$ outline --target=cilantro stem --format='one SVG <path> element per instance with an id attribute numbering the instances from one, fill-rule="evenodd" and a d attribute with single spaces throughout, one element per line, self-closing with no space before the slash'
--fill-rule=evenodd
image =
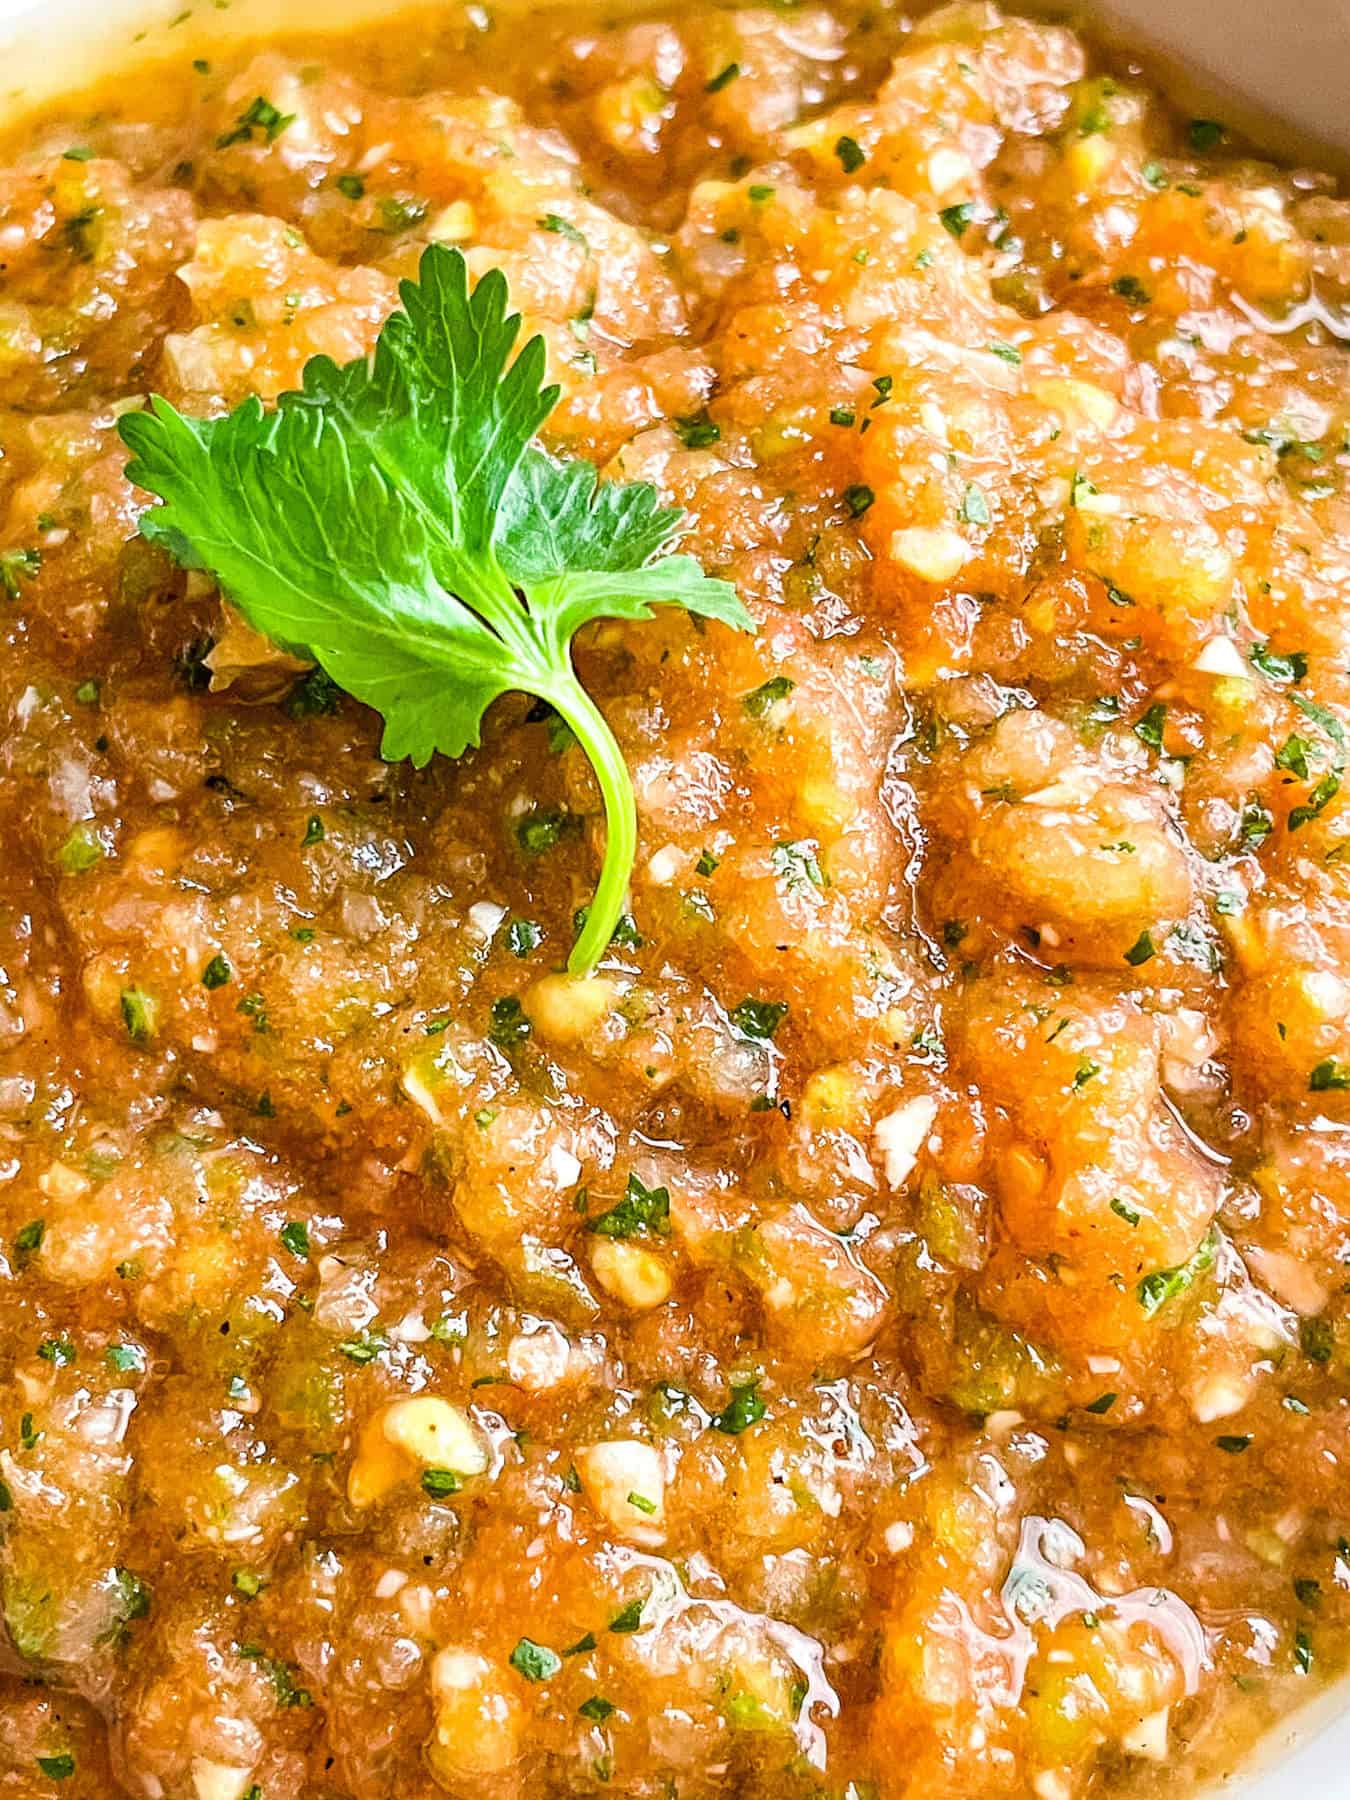
<path id="1" fill-rule="evenodd" d="M 637 821 L 635 797 L 626 761 L 606 719 L 581 683 L 569 663 L 559 670 L 557 683 L 541 694 L 567 722 L 591 763 L 599 782 L 605 810 L 606 842 L 601 872 L 584 924 L 568 957 L 568 971 L 573 975 L 588 975 L 601 959 L 626 907 L 629 875 L 636 859 Z"/>

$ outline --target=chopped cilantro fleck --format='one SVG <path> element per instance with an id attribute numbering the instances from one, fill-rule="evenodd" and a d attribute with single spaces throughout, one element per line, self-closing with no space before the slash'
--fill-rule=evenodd
<path id="1" fill-rule="evenodd" d="M 611 1209 L 587 1221 L 586 1229 L 591 1233 L 609 1238 L 624 1239 L 637 1235 L 669 1236 L 670 1232 L 670 1215 L 669 1192 L 665 1187 L 647 1188 L 636 1173 L 630 1172 L 623 1198 Z"/>
<path id="2" fill-rule="evenodd" d="M 232 975 L 231 966 L 222 954 L 217 953 L 206 963 L 201 976 L 201 984 L 209 990 L 217 989 L 230 982 Z"/>
<path id="3" fill-rule="evenodd" d="M 759 1395 L 757 1381 L 739 1385 L 733 1383 L 728 1404 L 709 1420 L 712 1428 L 726 1435 L 737 1436 L 766 1416 L 767 1408 Z"/>
<path id="4" fill-rule="evenodd" d="M 866 154 L 854 138 L 847 135 L 840 135 L 834 146 L 834 152 L 845 174 L 853 174 L 866 162 Z"/>
<path id="5" fill-rule="evenodd" d="M 308 1228 L 304 1221 L 294 1220 L 286 1223 L 279 1232 L 279 1238 L 282 1245 L 289 1253 L 300 1259 L 308 1259 L 310 1252 L 310 1244 Z"/>
<path id="6" fill-rule="evenodd" d="M 729 1015 L 732 1024 L 746 1036 L 762 1040 L 772 1039 L 789 1010 L 789 1003 L 769 1001 L 748 996 L 736 1006 Z"/>

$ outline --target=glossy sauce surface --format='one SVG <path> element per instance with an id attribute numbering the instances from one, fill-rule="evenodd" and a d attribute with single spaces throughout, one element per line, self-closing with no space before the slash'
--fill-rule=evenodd
<path id="1" fill-rule="evenodd" d="M 855 1800 L 1171 1795 L 1219 1768 L 1341 1666 L 1350 1634 L 1350 814 L 1340 782 L 1350 718 L 1350 507 L 1345 496 L 1350 212 L 1329 180 L 1264 164 L 1216 121 L 1178 118 L 1141 72 L 1067 30 L 964 4 L 933 13 L 694 5 L 645 14 L 435 15 L 353 36 L 166 63 L 27 123 L 0 169 L 0 809 L 0 1792 L 78 1800 L 540 1800 L 557 1794 Z M 307 356 L 362 354 L 432 237 L 502 270 L 563 391 L 545 440 L 686 507 L 689 547 L 755 611 L 755 639 L 679 617 L 588 632 L 577 660 L 629 757 L 642 823 L 629 919 L 589 984 L 557 976 L 598 867 L 598 794 L 579 750 L 527 697 L 498 703 L 479 752 L 417 772 L 380 761 L 378 722 L 248 631 L 214 591 L 141 543 L 114 420 L 152 390 L 203 413 L 293 386 Z"/>

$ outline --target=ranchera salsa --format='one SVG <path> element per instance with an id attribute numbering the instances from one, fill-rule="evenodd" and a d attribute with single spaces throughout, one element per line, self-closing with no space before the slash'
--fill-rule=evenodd
<path id="1" fill-rule="evenodd" d="M 717 8 L 698 1 L 663 14 L 446 12 L 343 36 L 175 58 L 24 123 L 0 171 L 0 662 L 5 854 L 0 878 L 0 1791 L 27 1800 L 542 1800 L 557 1795 L 824 1800 L 1176 1795 L 1220 1771 L 1343 1665 L 1350 1642 L 1350 569 L 1350 208 L 1328 178 L 1263 162 L 1222 120 L 1179 116 L 1129 60 L 989 5 Z M 361 359 L 434 244 L 508 292 L 559 391 L 540 441 L 685 510 L 682 550 L 754 615 L 754 635 L 679 606 L 580 630 L 575 661 L 637 793 L 638 842 L 620 925 L 591 972 L 564 971 L 606 845 L 600 786 L 568 719 L 505 682 L 465 756 L 382 757 L 380 718 L 145 535 L 120 430 L 158 394 L 195 419 L 296 388 L 308 358 Z"/>

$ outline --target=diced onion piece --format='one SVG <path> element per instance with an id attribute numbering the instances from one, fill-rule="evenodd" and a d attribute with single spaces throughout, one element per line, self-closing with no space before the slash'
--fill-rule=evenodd
<path id="1" fill-rule="evenodd" d="M 436 1724 L 426 1752 L 434 1773 L 449 1786 L 454 1778 L 499 1775 L 511 1768 L 520 1755 L 522 1715 L 520 1703 L 508 1685 L 508 1674 L 480 1654 L 466 1649 L 450 1648 L 441 1650 L 432 1661 L 429 1676 Z"/>
<path id="2" fill-rule="evenodd" d="M 599 1023 L 613 1007 L 618 991 L 614 983 L 602 977 L 578 977 L 556 973 L 541 977 L 527 988 L 522 998 L 522 1007 L 534 1028 L 544 1037 L 554 1042 L 568 1044 L 577 1042 Z"/>
<path id="3" fill-rule="evenodd" d="M 894 559 L 921 579 L 937 585 L 945 584 L 956 576 L 968 558 L 969 546 L 960 534 L 949 528 L 906 527 L 894 532 L 890 541 L 890 553 Z"/>
<path id="4" fill-rule="evenodd" d="M 621 1535 L 639 1543 L 654 1544 L 662 1541 L 665 1504 L 665 1478 L 660 1456 L 654 1448 L 637 1440 L 614 1440 L 587 1447 L 577 1453 L 576 1462 L 585 1493 L 593 1508 Z"/>
<path id="5" fill-rule="evenodd" d="M 912 1173 L 920 1150 L 932 1127 L 938 1112 L 937 1103 L 930 1096 L 919 1096 L 900 1105 L 877 1122 L 873 1135 L 873 1145 L 881 1156 L 886 1180 L 893 1190 L 901 1188 Z"/>
<path id="6" fill-rule="evenodd" d="M 195 1757 L 191 1767 L 193 1787 L 196 1800 L 241 1800 L 250 1782 L 252 1767 L 242 1768 L 202 1757 Z"/>
<path id="7" fill-rule="evenodd" d="M 600 1239 L 594 1245 L 591 1255 L 592 1266 L 597 1280 L 604 1291 L 636 1311 L 647 1311 L 661 1305 L 671 1293 L 671 1279 L 667 1266 L 660 1256 L 638 1244 L 622 1240 Z"/>

